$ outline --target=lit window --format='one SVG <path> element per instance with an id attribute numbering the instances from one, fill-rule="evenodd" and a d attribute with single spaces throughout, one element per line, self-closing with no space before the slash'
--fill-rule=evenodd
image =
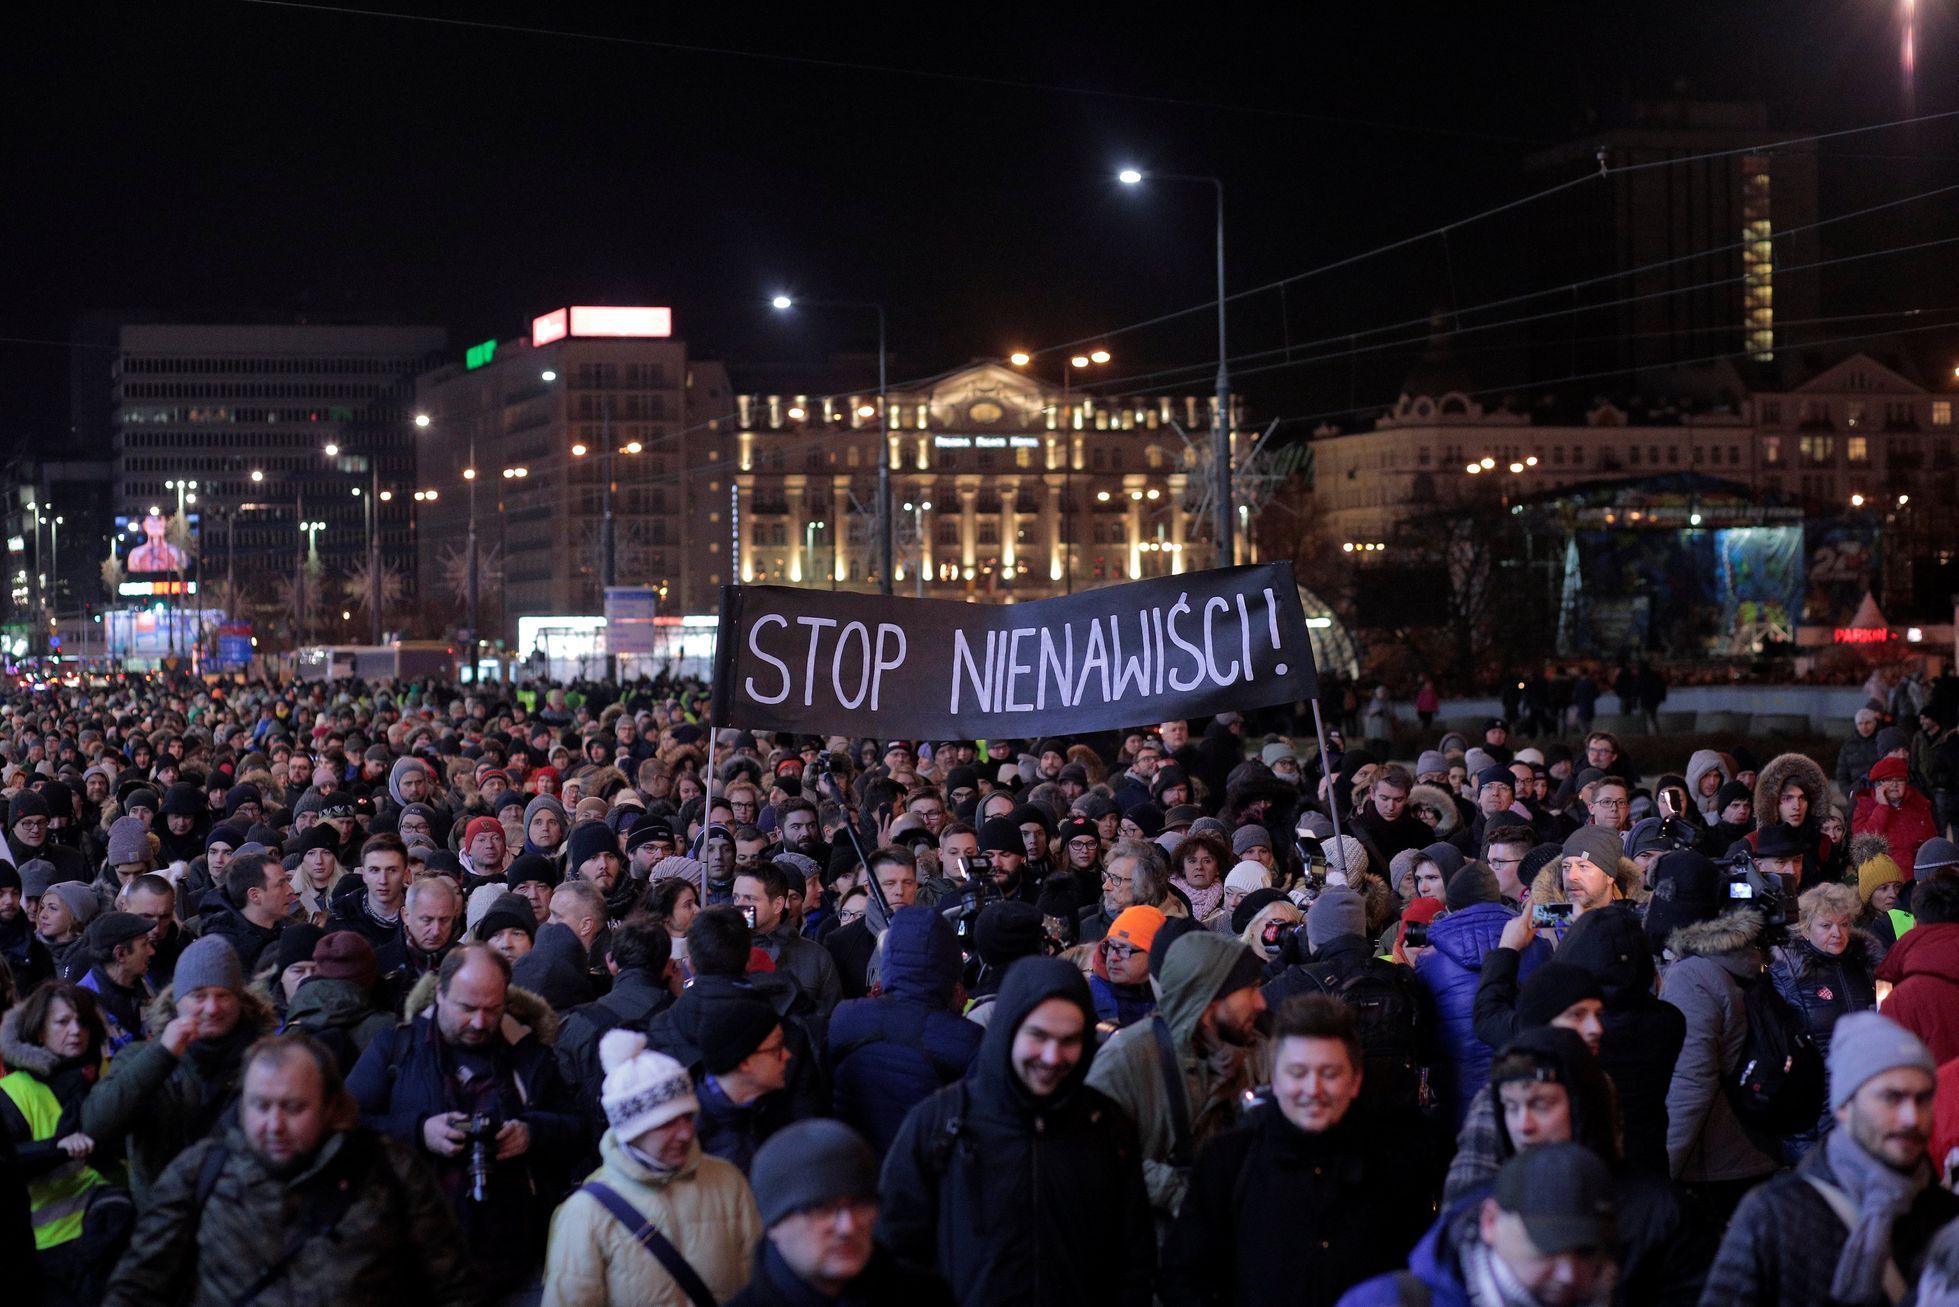
<path id="1" fill-rule="evenodd" d="M 1863 436 L 1851 436 L 1846 439 L 1846 450 L 1848 461 L 1853 464 L 1863 464 L 1868 462 L 1868 439 Z"/>
<path id="2" fill-rule="evenodd" d="M 1933 400 L 1931 407 L 1932 424 L 1936 426 L 1948 426 L 1952 425 L 1953 406 L 1951 400 Z"/>

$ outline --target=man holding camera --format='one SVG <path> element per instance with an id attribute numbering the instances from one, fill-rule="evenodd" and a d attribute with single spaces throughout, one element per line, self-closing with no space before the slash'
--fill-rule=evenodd
<path id="1" fill-rule="evenodd" d="M 424 1154 L 458 1217 L 476 1268 L 493 1284 L 516 1286 L 532 1281 L 542 1260 L 544 1222 L 557 1186 L 548 1173 L 551 1158 L 573 1159 L 583 1154 L 586 1138 L 570 1091 L 564 1086 L 551 1050 L 531 1032 L 505 1020 L 511 964 L 487 945 L 467 942 L 451 952 L 440 966 L 433 1007 L 411 1014 L 408 1022 L 376 1037 L 355 1066 L 348 1082 L 364 1123 Z"/>

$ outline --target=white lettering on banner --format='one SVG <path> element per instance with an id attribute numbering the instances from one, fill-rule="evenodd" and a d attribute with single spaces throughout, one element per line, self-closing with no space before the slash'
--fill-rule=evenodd
<path id="1" fill-rule="evenodd" d="M 736 723 L 745 707 L 757 722 L 812 729 L 846 727 L 868 710 L 914 725 L 913 732 L 970 733 L 988 718 L 1021 716 L 1030 731 L 1049 722 L 1155 720 L 1181 704 L 1215 706 L 1242 690 L 1246 707 L 1285 700 L 1291 691 L 1311 693 L 1310 650 L 1286 647 L 1307 638 L 1291 594 L 1289 568 L 1269 566 L 1140 583 L 1106 595 L 1083 595 L 1001 610 L 782 594 L 769 587 L 732 590 L 732 612 L 722 615 L 727 663 L 717 670 L 717 710 Z M 1288 665 L 1305 669 L 1308 679 L 1295 682 Z"/>
<path id="2" fill-rule="evenodd" d="M 791 679 L 789 666 L 762 649 L 759 638 L 764 627 L 772 623 L 786 628 L 788 623 L 786 618 L 778 614 L 769 614 L 758 618 L 751 626 L 749 636 L 749 650 L 756 658 L 773 666 L 782 678 L 782 689 L 772 696 L 763 694 L 757 689 L 752 676 L 745 680 L 745 692 L 758 703 L 769 705 L 779 704 L 786 700 L 791 690 Z"/>

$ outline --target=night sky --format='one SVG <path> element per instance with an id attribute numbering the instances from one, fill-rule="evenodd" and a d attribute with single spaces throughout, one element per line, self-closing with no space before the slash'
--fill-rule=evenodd
<path id="1" fill-rule="evenodd" d="M 366 320 L 444 324 L 456 344 L 522 334 L 531 315 L 568 302 L 667 303 L 695 353 L 753 366 L 798 365 L 872 344 L 866 324 L 844 315 L 772 315 L 765 300 L 777 290 L 888 303 L 896 380 L 1025 346 L 1045 347 L 1210 299 L 1209 192 L 1192 186 L 1116 187 L 1109 175 L 1121 163 L 1220 176 L 1227 185 L 1233 289 L 1302 271 L 1529 193 L 1523 156 L 1576 135 L 1629 100 L 1669 94 L 1765 101 L 1775 129 L 1823 131 L 1906 114 L 1895 3 L 1717 3 L 1501 6 L 1292 6 L 1293 14 L 1114 5 L 1067 20 L 1050 8 L 902 7 L 837 19 L 826 5 L 791 18 L 743 16 L 747 6 L 399 5 L 400 12 L 605 35 L 596 41 L 231 0 L 145 5 L 74 0 L 13 29 L 5 59 L 6 262 L 0 268 L 0 336 L 69 342 L 84 313 L 130 308 L 168 320 Z M 1462 228 L 1445 257 L 1433 240 L 1235 309 L 1233 352 L 1339 333 L 1519 291 L 1510 259 L 1525 223 L 1514 215 Z M 1823 214 L 1959 178 L 1955 120 L 1825 145 Z M 70 358 L 103 359 L 60 345 L 0 343 L 0 441 L 35 449 L 67 429 Z M 1122 375 L 1178 364 L 1203 364 L 1189 389 L 1206 387 L 1215 331 L 1208 311 L 1108 340 Z M 1915 111 L 1959 108 L 1959 9 L 1921 3 Z M 1303 369 L 1246 379 L 1256 415 L 1277 416 L 1330 405 L 1328 377 Z M 1911 268 L 1873 272 L 1868 293 L 1885 308 L 1914 301 Z M 1383 373 L 1342 373 L 1358 401 L 1379 400 Z"/>

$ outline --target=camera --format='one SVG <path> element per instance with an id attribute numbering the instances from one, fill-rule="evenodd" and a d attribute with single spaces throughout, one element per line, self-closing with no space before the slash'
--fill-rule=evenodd
<path id="1" fill-rule="evenodd" d="M 1408 921 L 1403 936 L 1403 948 L 1425 948 L 1429 946 L 1430 922 Z"/>
<path id="2" fill-rule="evenodd" d="M 1266 956 L 1289 966 L 1311 961 L 1311 949 L 1304 921 L 1292 922 L 1269 919 L 1261 930 L 1260 943 Z"/>
<path id="3" fill-rule="evenodd" d="M 491 1164 L 495 1161 L 496 1146 L 495 1139 L 499 1126 L 489 1114 L 476 1113 L 469 1116 L 464 1124 L 465 1146 L 471 1199 L 478 1203 L 486 1201 Z"/>
<path id="4" fill-rule="evenodd" d="M 1733 905 L 1753 908 L 1761 912 L 1767 933 L 1764 942 L 1770 942 L 1786 932 L 1791 920 L 1790 906 L 1796 890 L 1789 877 L 1761 869 L 1750 852 L 1744 849 L 1728 858 L 1716 860 L 1714 864 L 1726 877 L 1724 897 Z"/>
<path id="5" fill-rule="evenodd" d="M 966 882 L 986 881 L 990 883 L 994 862 L 994 854 L 988 850 L 968 855 L 957 856 L 953 860 L 953 867 Z"/>

